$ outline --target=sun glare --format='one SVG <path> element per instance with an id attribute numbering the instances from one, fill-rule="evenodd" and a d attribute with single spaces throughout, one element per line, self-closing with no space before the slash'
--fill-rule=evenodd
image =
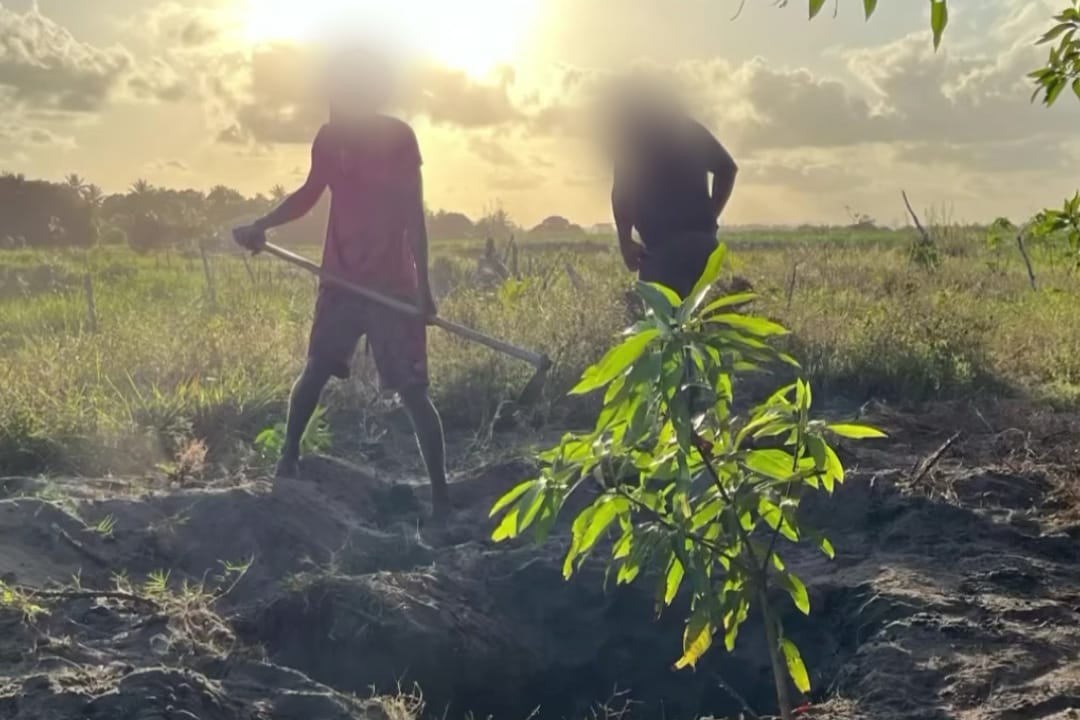
<path id="1" fill-rule="evenodd" d="M 513 62 L 535 19 L 539 0 L 458 0 L 452 3 L 441 0 L 266 0 L 246 0 L 245 24 L 247 40 L 253 44 L 277 41 L 312 42 L 335 32 L 340 38 L 347 28 L 354 27 L 365 33 L 375 32 L 381 41 L 389 38 L 416 53 L 480 77 L 498 66 Z"/>

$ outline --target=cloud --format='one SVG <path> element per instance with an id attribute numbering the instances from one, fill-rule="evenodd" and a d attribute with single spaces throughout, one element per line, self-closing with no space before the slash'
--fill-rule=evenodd
<path id="1" fill-rule="evenodd" d="M 159 46 L 189 51 L 195 51 L 212 45 L 223 39 L 227 19 L 220 13 L 209 8 L 180 3 L 173 0 L 168 0 L 138 13 L 129 23 L 127 28 L 130 33 L 151 33 Z"/>
<path id="2" fill-rule="evenodd" d="M 218 139 L 227 143 L 301 144 L 309 142 L 327 115 L 326 100 L 317 93 L 316 58 L 310 50 L 295 44 L 278 43 L 257 48 L 247 63 L 233 65 L 227 72 L 221 71 L 220 58 L 204 59 L 205 67 L 218 67 L 216 84 L 209 87 L 209 95 L 221 105 L 229 118 Z M 512 95 L 514 75 L 506 71 L 491 81 L 479 81 L 462 71 L 425 62 L 403 76 L 398 99 L 399 108 L 408 116 L 428 118 L 435 125 L 465 129 L 493 129 L 510 127 L 524 118 Z"/>
<path id="3" fill-rule="evenodd" d="M 504 167 L 515 167 L 520 165 L 520 159 L 502 143 L 488 137 L 474 135 L 469 138 L 468 148 L 474 155 L 488 164 Z"/>
<path id="4" fill-rule="evenodd" d="M 67 29 L 41 14 L 36 5 L 21 13 L 0 6 L 0 86 L 14 105 L 72 112 L 92 112 L 100 109 L 106 101 L 118 88 L 133 65 L 133 57 L 123 47 L 100 48 L 77 40 Z"/>
<path id="5" fill-rule="evenodd" d="M 77 147 L 75 139 L 69 136 L 59 135 L 46 128 L 32 126 L 20 121 L 13 120 L 0 123 L 0 143 L 13 145 L 17 147 L 37 146 L 64 149 L 73 149 Z"/>
<path id="6" fill-rule="evenodd" d="M 122 45 L 100 47 L 80 40 L 67 28 L 40 12 L 36 4 L 24 12 L 16 12 L 0 5 L 0 98 L 7 100 L 7 111 L 70 119 L 99 112 L 112 100 L 119 98 L 139 101 L 178 102 L 192 94 L 195 75 L 185 74 L 175 65 L 162 57 L 138 58 Z M 191 40 L 195 29 L 186 32 Z"/>
<path id="7" fill-rule="evenodd" d="M 512 72 L 504 72 L 493 82 L 478 81 L 463 71 L 431 63 L 427 63 L 418 68 L 406 81 L 402 101 L 403 110 L 428 117 L 433 123 L 468 128 L 488 128 L 513 124 L 524 117 L 511 95 L 515 79 Z"/>
<path id="8" fill-rule="evenodd" d="M 1072 155 L 1067 140 L 1056 141 L 1041 137 L 999 142 L 983 142 L 967 144 L 927 142 L 900 144 L 896 146 L 896 160 L 927 165 L 948 165 L 958 169 L 987 173 L 1006 173 L 1010 172 L 1067 170 L 1075 166 L 1076 158 Z"/>
<path id="9" fill-rule="evenodd" d="M 488 177 L 488 184 L 492 189 L 505 192 L 518 192 L 536 189 L 543 184 L 544 176 L 538 173 L 527 171 L 517 171 L 513 172 L 501 172 Z"/>
<path id="10" fill-rule="evenodd" d="M 177 36 L 183 45 L 189 47 L 203 46 L 217 39 L 220 35 L 220 31 L 206 20 L 199 18 L 192 18 L 182 25 L 177 32 Z"/>
<path id="11" fill-rule="evenodd" d="M 235 144 L 309 144 L 326 117 L 325 103 L 317 97 L 314 70 L 314 58 L 308 50 L 294 44 L 280 43 L 257 48 L 248 61 L 234 62 L 229 72 L 223 73 L 208 88 L 209 94 L 218 101 L 228 122 L 218 136 L 220 142 Z M 214 62 L 221 66 L 223 58 L 215 58 Z"/>
<path id="12" fill-rule="evenodd" d="M 828 153 L 816 153 L 817 157 L 799 152 L 789 153 L 772 153 L 763 158 L 754 158 L 742 163 L 740 181 L 748 184 L 810 188 L 818 192 L 843 192 L 862 186 L 868 181 L 866 172 Z"/>
<path id="13" fill-rule="evenodd" d="M 138 67 L 137 71 L 128 79 L 128 86 L 135 98 L 143 100 L 154 100 L 164 102 L 178 102 L 189 96 L 191 88 L 172 65 L 161 58 L 153 58 Z"/>
<path id="14" fill-rule="evenodd" d="M 178 159 L 156 159 L 146 164 L 145 169 L 151 172 L 158 173 L 167 172 L 182 173 L 187 174 L 192 170 L 189 165 L 183 161 Z"/>
<path id="15" fill-rule="evenodd" d="M 692 110 L 733 151 L 743 170 L 736 212 L 758 201 L 762 209 L 795 198 L 802 204 L 778 210 L 784 217 L 831 212 L 820 207 L 843 207 L 849 196 L 871 208 L 877 193 L 893 209 L 898 183 L 913 189 L 925 174 L 926 187 L 961 196 L 986 186 L 979 174 L 1001 175 L 1000 182 L 1042 170 L 1056 178 L 1066 176 L 1078 153 L 1065 144 L 1075 135 L 1080 106 L 1063 102 L 1051 112 L 1030 104 L 1026 73 L 1044 61 L 1046 49 L 1030 45 L 1047 18 L 1045 0 L 997 0 L 981 10 L 970 29 L 959 23 L 940 52 L 933 52 L 925 29 L 877 46 L 833 48 L 821 59 L 798 48 L 754 58 L 739 50 L 708 58 L 705 46 L 686 47 L 685 61 L 650 65 L 622 62 L 616 67 L 642 69 L 672 80 Z M 124 40 L 133 48 L 153 47 L 136 58 L 122 48 L 96 48 L 70 39 L 45 45 L 63 47 L 65 54 L 94 57 L 98 63 L 43 63 L 42 68 L 111 67 L 101 58 L 120 57 L 96 103 L 117 96 L 151 102 L 200 102 L 216 138 L 244 158 L 278 152 L 275 146 L 308 144 L 328 113 L 313 74 L 311 52 L 283 43 L 238 50 L 230 20 L 209 7 L 167 0 L 132 21 L 128 33 L 143 33 L 154 42 Z M 511 192 L 548 186 L 573 187 L 564 198 L 593 195 L 604 205 L 603 171 L 590 166 L 581 148 L 596 144 L 598 92 L 612 73 L 599 67 L 530 64 L 517 74 L 508 70 L 481 79 L 460 70 L 426 62 L 402 76 L 399 112 L 471 156 L 480 192 Z M 36 11 L 20 14 L 0 11 L 0 29 L 12 24 L 12 17 L 46 22 Z M 58 112 L 60 94 L 55 91 L 33 111 Z M 2 70 L 11 58 L 0 53 L 0 86 L 9 85 Z"/>

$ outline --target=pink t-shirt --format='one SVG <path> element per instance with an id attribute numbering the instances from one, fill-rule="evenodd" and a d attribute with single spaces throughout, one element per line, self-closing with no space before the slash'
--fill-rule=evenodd
<path id="1" fill-rule="evenodd" d="M 331 207 L 322 263 L 324 268 L 358 284 L 395 294 L 411 294 L 418 285 L 417 270 L 406 230 L 412 203 L 404 194 L 412 187 L 422 162 L 416 137 L 409 125 L 395 118 L 377 116 L 354 126 L 323 125 L 314 142 L 312 152 L 312 172 L 331 190 Z"/>

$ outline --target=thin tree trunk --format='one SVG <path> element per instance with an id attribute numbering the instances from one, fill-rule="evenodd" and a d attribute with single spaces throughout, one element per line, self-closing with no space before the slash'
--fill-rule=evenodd
<path id="1" fill-rule="evenodd" d="M 788 686 L 788 680 L 785 661 L 781 654 L 776 627 L 768 601 L 767 590 L 763 587 L 759 592 L 759 603 L 761 607 L 770 662 L 774 681 L 777 700 L 782 720 L 792 720 L 793 716 Z"/>

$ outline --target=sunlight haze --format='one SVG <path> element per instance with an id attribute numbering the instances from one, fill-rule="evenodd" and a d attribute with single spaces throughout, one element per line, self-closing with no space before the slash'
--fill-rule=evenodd
<path id="1" fill-rule="evenodd" d="M 309 143 L 326 112 L 303 88 L 299 47 L 364 38 L 394 48 L 410 75 L 401 89 L 399 112 L 414 124 L 422 144 L 430 205 L 475 214 L 498 203 L 525 225 L 557 213 L 584 224 L 610 221 L 608 168 L 581 128 L 589 110 L 585 92 L 597 74 L 646 62 L 668 71 L 684 90 L 696 115 L 731 149 L 742 170 L 726 223 L 846 222 L 852 212 L 869 214 L 883 224 L 903 221 L 900 188 L 965 220 L 987 220 L 1004 213 L 1020 218 L 1069 191 L 1080 150 L 1074 131 L 1080 115 L 1072 104 L 1048 114 L 1032 103 L 1024 75 L 1045 53 L 1032 45 L 1051 2 L 998 0 L 956 6 L 946 45 L 934 54 L 925 29 L 925 12 L 885 3 L 867 24 L 856 6 L 809 24 L 803 9 L 750 0 L 736 20 L 737 3 L 723 0 L 656 0 L 397 2 L 329 0 L 100 0 L 94 2 L 3 0 L 0 7 L 0 85 L 9 101 L 0 120 L 0 168 L 54 180 L 74 171 L 115 192 L 142 178 L 154 184 L 206 188 L 222 183 L 250 193 L 297 184 L 305 175 Z"/>

